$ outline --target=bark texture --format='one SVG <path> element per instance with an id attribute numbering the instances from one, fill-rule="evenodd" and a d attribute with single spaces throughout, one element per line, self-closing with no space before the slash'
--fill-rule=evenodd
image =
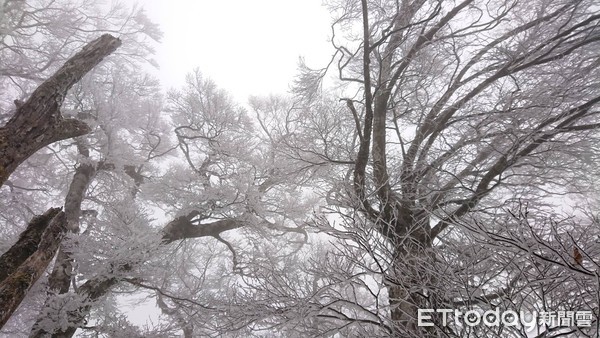
<path id="1" fill-rule="evenodd" d="M 42 236 L 36 251 L 30 256 L 9 276 L 0 284 L 0 304 L 3 304 L 0 308 L 0 327 L 1 329 L 19 305 L 27 293 L 44 271 L 55 255 L 66 229 L 66 217 L 63 211 L 54 216 Z"/>
<path id="2" fill-rule="evenodd" d="M 42 235 L 47 228 L 51 220 L 60 212 L 60 208 L 51 208 L 42 215 L 34 217 L 29 223 L 25 231 L 22 232 L 17 242 L 6 252 L 0 257 L 0 282 L 4 281 L 11 274 L 29 257 L 36 251 L 41 240 Z"/>
<path id="3" fill-rule="evenodd" d="M 21 163 L 40 149 L 54 142 L 86 134 L 91 130 L 85 123 L 75 119 L 66 119 L 61 116 L 60 108 L 69 89 L 94 67 L 120 46 L 121 42 L 118 38 L 106 34 L 88 44 L 78 53 L 71 58 L 51 77 L 39 86 L 24 103 L 18 104 L 14 115 L 4 127 L 0 128 L 0 182 L 0 187 Z"/>

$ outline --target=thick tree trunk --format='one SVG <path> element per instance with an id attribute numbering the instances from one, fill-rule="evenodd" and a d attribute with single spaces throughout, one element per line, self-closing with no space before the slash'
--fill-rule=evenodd
<path id="1" fill-rule="evenodd" d="M 48 265 L 55 255 L 66 228 L 66 215 L 62 212 L 58 212 L 52 219 L 48 225 L 42 236 L 36 251 L 32 254 L 11 274 L 0 284 L 0 323 L 1 329 L 19 305 L 32 286 L 46 269 Z"/>
<path id="2" fill-rule="evenodd" d="M 47 228 L 51 220 L 60 212 L 60 208 L 51 208 L 42 215 L 34 217 L 29 223 L 25 231 L 22 232 L 17 242 L 6 252 L 0 257 L 0 282 L 4 281 L 9 276 L 28 258 L 36 251 L 41 240 L 42 235 Z"/>
<path id="3" fill-rule="evenodd" d="M 391 285 L 388 289 L 389 299 L 391 307 L 391 318 L 393 322 L 394 331 L 403 335 L 412 337 L 416 335 L 420 336 L 419 329 L 417 326 L 418 299 L 416 299 L 416 295 L 410 292 L 410 285 Z"/>
<path id="4" fill-rule="evenodd" d="M 73 119 L 65 119 L 61 116 L 60 108 L 69 89 L 104 58 L 113 52 L 120 46 L 121 42 L 118 38 L 106 34 L 88 44 L 78 53 L 70 59 L 51 77 L 36 89 L 26 102 L 20 103 L 16 102 L 17 108 L 15 114 L 4 127 L 0 128 L 0 187 L 19 165 L 38 150 L 54 142 L 86 134 L 90 131 L 89 127 L 83 122 Z"/>
<path id="5" fill-rule="evenodd" d="M 434 285 L 435 281 L 435 272 L 432 267 L 430 256 L 430 251 L 426 249 L 428 246 L 414 245 L 409 248 L 404 247 L 400 248 L 394 263 L 395 266 L 388 277 L 391 283 L 388 286 L 388 292 L 391 311 L 391 317 L 393 330 L 396 336 L 409 337 L 429 337 L 437 336 L 431 327 L 418 327 L 418 309 L 428 309 L 435 305 L 435 295 L 429 294 L 435 289 Z"/>

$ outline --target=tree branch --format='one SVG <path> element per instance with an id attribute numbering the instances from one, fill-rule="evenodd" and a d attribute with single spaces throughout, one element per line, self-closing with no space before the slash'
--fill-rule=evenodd
<path id="1" fill-rule="evenodd" d="M 60 108 L 69 89 L 104 58 L 116 50 L 121 44 L 120 40 L 108 34 L 106 34 L 88 44 L 78 53 L 70 59 L 51 77 L 39 86 L 22 105 L 18 105 L 15 114 L 4 127 L 0 128 L 0 179 L 0 187 L 19 165 L 38 150 L 56 141 L 87 134 L 91 129 L 84 123 L 75 119 L 65 119 L 61 116 Z"/>

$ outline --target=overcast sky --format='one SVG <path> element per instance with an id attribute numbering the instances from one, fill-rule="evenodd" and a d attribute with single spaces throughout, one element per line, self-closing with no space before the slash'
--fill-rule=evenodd
<path id="1" fill-rule="evenodd" d="M 181 84 L 186 73 L 197 67 L 221 87 L 231 92 L 237 100 L 245 102 L 249 95 L 262 95 L 287 92 L 296 72 L 299 56 L 305 57 L 308 64 L 317 67 L 325 66 L 333 51 L 328 41 L 330 34 L 330 16 L 319 0 L 233 0 L 225 1 L 203 0 L 140 0 L 140 4 L 145 8 L 148 16 L 160 25 L 164 35 L 162 44 L 158 46 L 157 57 L 160 67 L 159 75 L 167 88 Z"/>

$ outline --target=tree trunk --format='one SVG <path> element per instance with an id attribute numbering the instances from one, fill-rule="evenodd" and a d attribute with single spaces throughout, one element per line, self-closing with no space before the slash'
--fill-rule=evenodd
<path id="1" fill-rule="evenodd" d="M 0 282 L 4 281 L 11 274 L 28 258 L 36 251 L 41 240 L 42 235 L 47 228 L 51 220 L 60 212 L 60 208 L 51 208 L 42 215 L 34 217 L 29 223 L 25 231 L 22 232 L 17 242 L 6 252 L 0 257 Z"/>
<path id="2" fill-rule="evenodd" d="M 46 334 L 41 325 L 42 321 L 48 317 L 47 310 L 49 304 L 55 295 L 64 294 L 69 291 L 70 284 L 73 271 L 73 260 L 68 249 L 61 244 L 53 269 L 49 277 L 48 294 L 45 302 L 35 323 L 32 327 L 32 331 L 31 336 L 42 336 Z M 67 231 L 74 233 L 79 233 L 79 221 L 81 213 L 81 204 L 88 186 L 97 172 L 95 164 L 91 163 L 83 163 L 78 166 L 71 182 L 65 201 L 65 213 L 67 221 Z"/>
<path id="3" fill-rule="evenodd" d="M 52 219 L 41 237 L 37 250 L 30 256 L 11 274 L 0 284 L 0 304 L 3 304 L 0 308 L 0 327 L 1 329 L 19 305 L 29 290 L 46 269 L 48 265 L 55 255 L 66 228 L 66 217 L 63 212 L 59 212 Z"/>
<path id="4" fill-rule="evenodd" d="M 4 127 L 0 128 L 0 186 L 2 186 L 15 169 L 24 161 L 40 149 L 54 142 L 86 134 L 91 130 L 85 123 L 75 119 L 65 119 L 61 116 L 60 108 L 69 89 L 104 58 L 113 52 L 120 46 L 121 42 L 118 38 L 106 34 L 88 44 L 78 53 L 71 58 L 51 77 L 39 86 L 24 103 L 15 102 L 17 107 L 14 115 Z"/>
<path id="5" fill-rule="evenodd" d="M 74 119 L 65 119 L 61 116 L 60 108 L 69 89 L 94 67 L 120 46 L 121 42 L 118 38 L 105 34 L 83 47 L 81 51 L 68 60 L 56 73 L 38 87 L 24 103 L 15 101 L 17 108 L 14 115 L 0 131 L 0 187 L 4 184 L 8 178 L 21 163 L 40 149 L 54 142 L 88 133 L 91 129 L 84 123 Z M 3 270 L 0 274 L 0 305 L 0 328 L 4 325 L 21 302 L 30 288 L 45 270 L 55 254 L 68 227 L 66 214 L 57 209 L 52 209 L 32 221 L 15 246 L 0 258 L 0 266 Z M 68 199 L 66 205 L 70 205 Z"/>
<path id="6" fill-rule="evenodd" d="M 96 174 L 96 168 L 94 164 L 90 163 L 85 163 L 78 166 L 71 182 L 65 201 L 65 212 L 67 219 L 68 231 L 74 233 L 79 233 L 79 222 L 81 214 L 81 204 L 88 186 Z M 50 292 L 56 292 L 60 294 L 68 292 L 73 268 L 71 256 L 69 252 L 65 247 L 61 245 L 57 259 L 49 279 L 49 288 Z"/>
<path id="7" fill-rule="evenodd" d="M 435 295 L 432 294 L 435 289 L 435 273 L 432 267 L 431 256 L 427 246 L 415 244 L 408 248 L 404 247 L 399 249 L 399 254 L 397 254 L 394 263 L 395 265 L 388 277 L 390 284 L 388 288 L 389 302 L 391 310 L 391 319 L 393 323 L 392 327 L 396 335 L 404 337 L 432 337 L 437 336 L 432 327 L 418 327 L 418 309 L 428 309 L 436 306 L 434 301 Z M 407 242 L 415 239 L 409 239 Z"/>

